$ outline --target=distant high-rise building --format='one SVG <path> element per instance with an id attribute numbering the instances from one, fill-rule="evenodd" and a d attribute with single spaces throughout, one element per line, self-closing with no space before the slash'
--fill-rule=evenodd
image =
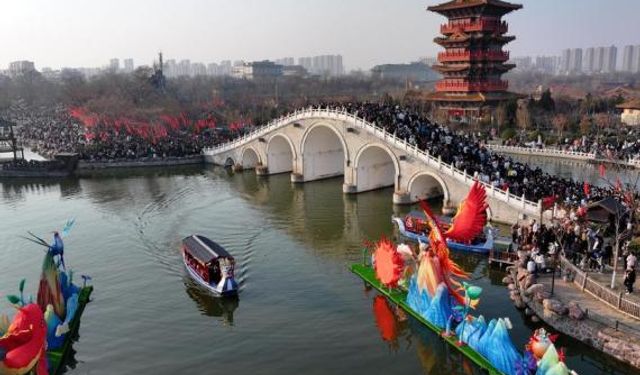
<path id="1" fill-rule="evenodd" d="M 129 58 L 128 58 L 124 60 L 124 70 L 126 73 L 130 73 L 134 71 L 134 63 L 133 59 Z"/>
<path id="2" fill-rule="evenodd" d="M 9 76 L 14 77 L 20 76 L 32 72 L 36 71 L 34 63 L 30 61 L 23 60 L 21 61 L 16 61 L 9 64 L 8 70 Z"/>
<path id="3" fill-rule="evenodd" d="M 174 77 L 177 75 L 176 72 L 177 66 L 176 68 L 176 63 L 175 59 L 169 59 L 164 62 L 164 74 L 168 77 Z"/>
<path id="4" fill-rule="evenodd" d="M 556 73 L 557 67 L 557 58 L 554 56 L 536 56 L 535 69 L 540 72 L 548 74 L 552 74 Z"/>
<path id="5" fill-rule="evenodd" d="M 119 59 L 117 58 L 112 58 L 109 63 L 109 69 L 115 72 L 116 72 L 119 70 L 120 66 Z"/>
<path id="6" fill-rule="evenodd" d="M 195 63 L 191 64 L 191 75 L 194 76 L 203 76 L 207 75 L 207 67 L 202 63 Z"/>
<path id="7" fill-rule="evenodd" d="M 207 66 L 207 75 L 212 76 L 217 76 L 218 74 L 219 67 L 217 63 L 209 63 Z"/>
<path id="8" fill-rule="evenodd" d="M 176 75 L 179 76 L 190 76 L 191 74 L 191 64 L 190 60 L 186 59 L 180 61 L 177 65 L 177 70 Z"/>
<path id="9" fill-rule="evenodd" d="M 635 45 L 633 51 L 632 63 L 632 67 L 631 71 L 634 73 L 640 73 L 640 45 Z"/>
<path id="10" fill-rule="evenodd" d="M 222 75 L 231 75 L 232 71 L 232 65 L 230 60 L 223 60 L 225 61 L 221 61 L 219 68 L 219 74 Z"/>
<path id="11" fill-rule="evenodd" d="M 511 60 L 516 66 L 516 70 L 519 71 L 530 71 L 532 68 L 532 58 L 529 56 L 523 56 L 519 57 L 516 57 Z"/>
<path id="12" fill-rule="evenodd" d="M 306 69 L 307 71 L 312 72 L 313 59 L 310 57 L 302 57 L 298 59 L 298 65 L 299 65 Z"/>
<path id="13" fill-rule="evenodd" d="M 402 82 L 408 81 L 417 82 L 422 82 L 432 80 L 437 77 L 437 74 L 428 66 L 420 62 L 416 62 L 409 64 L 393 64 L 377 65 L 371 69 L 373 79 L 401 81 Z"/>
<path id="14" fill-rule="evenodd" d="M 624 47 L 623 51 L 623 55 L 621 71 L 627 72 L 631 72 L 632 70 L 633 55 L 634 51 L 634 46 L 632 45 L 628 45 Z"/>
<path id="15" fill-rule="evenodd" d="M 594 71 L 594 67 L 595 49 L 592 47 L 588 48 L 587 48 L 584 56 L 583 61 L 582 69 L 584 73 L 593 73 Z"/>
<path id="16" fill-rule="evenodd" d="M 571 49 L 566 49 L 562 51 L 560 71 L 563 73 L 567 73 L 570 71 L 570 67 Z"/>
<path id="17" fill-rule="evenodd" d="M 561 67 L 560 69 L 562 73 L 569 74 L 582 73 L 582 48 L 574 48 L 572 49 L 567 49 L 563 50 L 561 60 Z"/>
<path id="18" fill-rule="evenodd" d="M 300 65 L 312 74 L 334 77 L 343 75 L 344 73 L 343 59 L 341 55 L 320 55 L 322 56 L 306 57 L 302 57 L 298 59 L 298 65 Z"/>
<path id="19" fill-rule="evenodd" d="M 569 72 L 572 73 L 581 73 L 582 71 L 582 60 L 583 50 L 580 48 L 575 48 L 571 50 L 569 64 Z"/>
<path id="20" fill-rule="evenodd" d="M 284 66 L 290 66 L 295 65 L 294 58 L 292 57 L 286 57 L 284 58 L 283 58 L 275 60 L 275 63 Z"/>
<path id="21" fill-rule="evenodd" d="M 603 60 L 602 71 L 604 73 L 614 73 L 617 69 L 617 47 L 613 46 L 604 48 Z"/>
<path id="22" fill-rule="evenodd" d="M 592 72 L 597 73 L 601 73 L 603 69 L 604 62 L 605 48 L 603 47 L 598 47 L 594 49 L 594 57 L 593 68 Z"/>

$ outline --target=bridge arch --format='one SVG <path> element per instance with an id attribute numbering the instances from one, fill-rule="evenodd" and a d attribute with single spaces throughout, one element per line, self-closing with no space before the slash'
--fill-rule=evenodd
<path id="1" fill-rule="evenodd" d="M 235 164 L 235 162 L 233 158 L 232 157 L 228 157 L 225 159 L 224 166 L 225 167 L 233 167 Z"/>
<path id="2" fill-rule="evenodd" d="M 276 174 L 290 172 L 293 170 L 293 164 L 296 158 L 295 148 L 290 138 L 284 134 L 276 134 L 269 139 L 266 150 L 267 158 L 267 166 L 270 174 Z"/>
<path id="3" fill-rule="evenodd" d="M 428 172 L 418 172 L 410 178 L 408 185 L 408 192 L 411 202 L 416 202 L 425 199 L 435 198 L 439 196 L 443 196 L 443 201 L 445 205 L 450 201 L 450 194 L 446 184 L 443 179 L 435 174 Z"/>
<path id="4" fill-rule="evenodd" d="M 243 151 L 241 156 L 242 164 L 243 169 L 254 169 L 257 165 L 262 164 L 258 152 L 252 147 L 246 147 Z"/>
<path id="5" fill-rule="evenodd" d="M 302 171 L 304 181 L 310 181 L 339 176 L 344 175 L 345 169 L 349 156 L 347 144 L 343 136 L 335 129 L 332 126 L 320 123 L 312 126 L 308 128 L 303 136 L 301 143 Z"/>
<path id="6" fill-rule="evenodd" d="M 387 146 L 379 143 L 362 146 L 356 155 L 354 168 L 355 172 L 355 181 L 357 192 L 363 192 L 391 186 L 397 189 L 399 185 L 400 166 L 396 156 Z"/>

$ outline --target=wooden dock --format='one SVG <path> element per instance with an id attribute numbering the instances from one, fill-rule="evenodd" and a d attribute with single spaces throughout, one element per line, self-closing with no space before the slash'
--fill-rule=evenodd
<path id="1" fill-rule="evenodd" d="M 501 266 L 504 265 L 515 265 L 519 259 L 518 253 L 516 252 L 499 251 L 495 250 L 491 250 L 489 254 L 489 264 L 493 264 L 495 263 Z"/>

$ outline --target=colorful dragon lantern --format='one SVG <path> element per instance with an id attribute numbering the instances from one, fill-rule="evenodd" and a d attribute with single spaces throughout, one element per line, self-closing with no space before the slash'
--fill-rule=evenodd
<path id="1" fill-rule="evenodd" d="M 449 226 L 446 230 L 425 202 L 419 203 L 425 214 L 429 245 L 420 244 L 419 253 L 412 261 L 413 252 L 404 245 L 396 247 L 384 237 L 378 244 L 373 254 L 375 276 L 385 288 L 395 288 L 402 284 L 401 277 L 408 278 L 405 304 L 433 326 L 437 327 L 444 336 L 457 336 L 456 344 L 468 346 L 483 357 L 497 370 L 506 375 L 564 375 L 569 373 L 563 361 L 563 355 L 558 353 L 552 343 L 555 338 L 537 330 L 523 356 L 514 346 L 509 335 L 511 323 L 507 318 L 493 319 L 487 323 L 483 316 L 475 317 L 469 313 L 479 304 L 482 289 L 463 281 L 469 278 L 468 274 L 450 258 L 447 240 L 463 243 L 471 241 L 482 232 L 487 222 L 487 198 L 484 186 L 476 181 Z M 408 271 L 416 265 L 418 270 Z"/>

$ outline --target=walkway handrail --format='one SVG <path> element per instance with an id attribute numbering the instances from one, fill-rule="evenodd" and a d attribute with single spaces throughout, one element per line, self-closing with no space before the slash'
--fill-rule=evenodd
<path id="1" fill-rule="evenodd" d="M 425 151 L 403 140 L 381 128 L 345 110 L 323 109 L 313 109 L 298 110 L 275 120 L 236 139 L 221 145 L 203 150 L 207 154 L 215 154 L 231 150 L 265 135 L 272 131 L 290 124 L 293 122 L 314 117 L 331 118 L 350 122 L 355 126 L 365 130 L 380 139 L 410 154 L 439 171 L 448 175 L 469 186 L 474 182 L 475 178 L 464 171 L 460 170 Z M 529 201 L 524 196 L 517 196 L 506 191 L 499 189 L 488 183 L 480 181 L 486 188 L 489 196 L 534 215 L 540 215 L 542 208 L 542 203 Z"/>
<path id="2" fill-rule="evenodd" d="M 633 318 L 640 319 L 640 304 L 629 299 L 623 296 L 623 292 L 616 292 L 602 285 L 593 279 L 589 278 L 588 273 L 581 270 L 564 257 L 561 257 L 561 263 L 563 268 L 570 269 L 575 276 L 572 281 L 583 291 L 587 292 L 596 298 L 607 304 L 611 307 Z"/>
<path id="3" fill-rule="evenodd" d="M 588 160 L 595 160 L 597 156 L 596 153 L 590 153 L 574 151 L 570 151 L 554 148 L 538 148 L 517 146 L 495 145 L 487 144 L 486 147 L 492 150 L 506 152 L 513 152 L 551 156 L 559 156 L 569 158 Z"/>

